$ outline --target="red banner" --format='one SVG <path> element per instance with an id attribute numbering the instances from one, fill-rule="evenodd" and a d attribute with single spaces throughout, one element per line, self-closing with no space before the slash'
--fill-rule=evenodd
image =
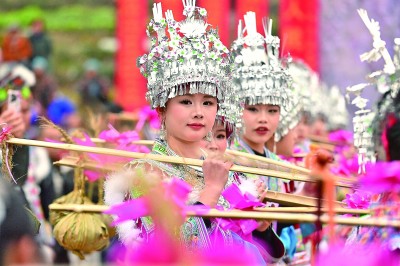
<path id="1" fill-rule="evenodd" d="M 198 2 L 197 6 L 205 8 L 207 11 L 208 23 L 214 28 L 218 28 L 218 32 L 221 40 L 223 44 L 229 48 L 230 44 L 230 11 L 231 9 L 230 0 L 202 0 Z"/>
<path id="2" fill-rule="evenodd" d="M 118 46 L 116 57 L 116 71 L 115 75 L 116 89 L 116 101 L 127 111 L 132 111 L 143 106 L 148 104 L 145 98 L 147 80 L 141 74 L 136 64 L 136 59 L 148 50 L 147 46 L 149 45 L 147 39 L 146 30 L 148 15 L 148 6 L 141 1 L 123 0 L 117 0 L 116 4 L 117 8 L 117 18 L 116 35 Z"/>
<path id="3" fill-rule="evenodd" d="M 234 34 L 234 39 L 238 38 L 237 37 L 237 28 L 239 20 L 244 20 L 244 14 L 248 12 L 248 11 L 252 11 L 256 13 L 257 30 L 259 33 L 264 35 L 264 29 L 263 31 L 262 21 L 263 17 L 268 17 L 269 13 L 269 4 L 268 0 L 236 0 L 235 2 L 235 6 L 236 14 L 235 12 Z"/>
<path id="4" fill-rule="evenodd" d="M 319 29 L 318 31 L 319 23 L 319 0 L 281 0 L 279 3 L 279 35 L 281 39 L 281 46 L 283 54 L 289 52 L 293 58 L 301 59 L 311 67 L 314 71 L 318 72 L 319 68 Z"/>

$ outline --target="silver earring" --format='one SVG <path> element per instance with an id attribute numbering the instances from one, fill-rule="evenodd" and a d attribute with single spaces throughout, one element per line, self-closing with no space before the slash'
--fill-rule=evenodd
<path id="1" fill-rule="evenodd" d="M 211 131 L 209 132 L 208 132 L 206 136 L 204 138 L 205 141 L 210 142 L 212 141 L 213 135 Z"/>
<path id="2" fill-rule="evenodd" d="M 159 139 L 163 141 L 165 141 L 166 137 L 165 123 L 164 119 L 161 123 L 161 125 L 159 133 Z"/>

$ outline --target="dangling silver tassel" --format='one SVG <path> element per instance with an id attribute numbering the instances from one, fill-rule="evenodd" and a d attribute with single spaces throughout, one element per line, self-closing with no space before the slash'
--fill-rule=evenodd
<path id="1" fill-rule="evenodd" d="M 211 142 L 213 137 L 213 135 L 211 131 L 207 133 L 207 134 L 203 139 L 208 142 Z"/>
<path id="2" fill-rule="evenodd" d="M 165 141 L 166 139 L 166 133 L 165 126 L 165 122 L 164 119 L 161 123 L 161 125 L 159 133 L 159 138 L 160 140 Z"/>

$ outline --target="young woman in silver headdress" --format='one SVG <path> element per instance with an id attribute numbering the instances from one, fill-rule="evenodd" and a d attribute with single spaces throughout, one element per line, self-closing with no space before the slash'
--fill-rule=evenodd
<path id="1" fill-rule="evenodd" d="M 274 134 L 274 137 L 269 139 L 267 142 L 267 148 L 283 158 L 284 159 L 288 159 L 292 158 L 294 151 L 295 146 L 297 139 L 297 127 L 300 121 L 301 105 L 298 100 L 298 97 L 293 94 L 291 102 L 292 109 L 288 111 L 284 110 L 281 111 L 281 118 L 277 129 Z"/>
<path id="2" fill-rule="evenodd" d="M 264 36 L 257 32 L 256 24 L 256 20 L 254 12 L 248 12 L 244 17 L 246 32 L 242 30 L 241 21 L 239 24 L 238 39 L 234 41 L 231 48 L 235 63 L 235 70 L 233 74 L 233 80 L 236 96 L 237 94 L 243 109 L 243 113 L 242 120 L 243 124 L 240 136 L 235 142 L 232 149 L 254 154 L 265 157 L 280 160 L 277 156 L 265 147 L 267 141 L 271 139 L 277 129 L 280 118 L 281 108 L 289 107 L 289 90 L 291 79 L 286 67 L 282 63 L 279 57 L 279 38 L 271 35 L 271 23 L 268 24 L 263 20 L 265 33 Z M 276 178 L 270 177 L 261 177 L 265 182 L 269 190 L 278 191 L 282 191 L 282 186 L 281 181 Z"/>
<path id="3" fill-rule="evenodd" d="M 151 154 L 185 157 L 198 159 L 204 156 L 203 147 L 204 138 L 210 138 L 219 104 L 223 103 L 225 96 L 230 88 L 231 66 L 229 51 L 220 41 L 215 30 L 209 29 L 206 20 L 207 13 L 205 9 L 194 6 L 194 1 L 187 1 L 184 10 L 185 20 L 177 22 L 173 19 L 172 12 L 166 11 L 166 22 L 163 17 L 160 3 L 153 7 L 154 18 L 150 23 L 150 29 L 157 31 L 158 41 L 153 40 L 152 50 L 137 60 L 142 73 L 148 78 L 148 90 L 147 97 L 153 108 L 157 109 L 162 121 L 160 136 L 156 139 Z M 144 169 L 146 173 L 154 173 L 166 180 L 177 177 L 189 183 L 194 188 L 189 197 L 189 204 L 200 204 L 214 207 L 218 205 L 227 206 L 227 201 L 220 195 L 231 177 L 228 173 L 232 163 L 223 157 L 219 152 L 207 151 L 208 155 L 201 168 L 177 164 L 163 163 L 149 159 L 135 160 L 128 165 L 129 169 Z M 215 222 L 196 217 L 187 219 L 180 232 L 180 239 L 189 249 L 210 248 L 214 245 L 210 235 L 218 230 L 224 238 L 224 243 L 239 242 L 243 244 L 244 251 L 249 251 L 264 263 L 260 253 L 254 245 L 243 240 L 239 236 L 228 230 L 221 229 Z M 109 206 L 138 196 L 137 190 L 125 174 L 117 174 L 108 178 L 105 187 L 105 201 Z M 148 239 L 154 230 L 154 226 L 149 219 L 142 218 L 137 221 L 131 221 L 121 224 L 118 229 L 119 237 L 126 245 L 138 239 Z M 283 256 L 282 251 L 273 252 L 276 248 L 282 250 L 282 246 L 271 248 L 273 259 L 278 259 Z M 169 39 L 165 33 L 165 28 L 168 24 Z"/>

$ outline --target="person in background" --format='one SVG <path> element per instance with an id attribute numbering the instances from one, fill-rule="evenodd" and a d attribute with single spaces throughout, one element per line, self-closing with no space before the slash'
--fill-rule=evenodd
<path id="1" fill-rule="evenodd" d="M 15 110 L 11 109 L 7 109 L 3 107 L 1 111 L 0 112 L 0 122 L 1 124 L 5 123 L 11 127 L 11 132 L 14 136 L 19 138 L 22 137 L 26 129 L 26 127 L 24 123 L 23 122 L 23 117 L 21 113 Z"/>
<path id="2" fill-rule="evenodd" d="M 66 152 L 64 150 L 47 148 L 47 152 L 51 163 L 50 171 L 48 173 L 48 177 L 52 180 L 54 192 L 54 200 L 69 193 L 73 190 L 74 184 L 74 172 L 72 168 L 54 164 L 54 162 L 61 160 L 63 156 Z M 65 98 L 57 98 L 49 106 L 47 113 L 48 119 L 58 126 L 68 131 L 80 126 L 80 119 L 72 102 Z M 47 126 L 40 129 L 39 140 L 46 141 L 52 141 L 61 142 L 62 137 L 61 133 L 57 128 Z M 55 253 L 54 263 L 58 263 L 67 264 L 71 262 L 67 251 L 55 241 L 53 248 Z"/>
<path id="3" fill-rule="evenodd" d="M 52 180 L 48 175 L 51 167 L 47 152 L 44 148 L 31 146 L 20 146 L 15 152 L 12 159 L 13 165 L 12 172 L 13 178 L 16 182 L 15 187 L 24 198 L 26 207 L 31 210 L 32 214 L 40 225 L 37 239 L 40 244 L 40 249 L 43 250 L 44 258 L 51 262 L 52 251 L 50 247 L 53 241 L 49 227 L 46 225 L 49 218 L 49 205 L 54 199 L 54 192 Z M 4 76 L 2 84 L 6 84 L 9 90 L 5 91 L 6 95 L 12 91 L 13 93 L 20 92 L 17 103 L 12 104 L 6 100 L 3 102 L 2 109 L 3 118 L 9 118 L 3 122 L 11 127 L 11 132 L 13 132 L 13 125 L 18 125 L 18 137 L 23 138 L 30 128 L 31 114 L 32 96 L 29 89 L 29 85 L 34 85 L 30 82 L 34 79 L 34 74 L 25 67 L 15 66 Z M 4 116 L 8 113 L 10 117 Z"/>
<path id="4" fill-rule="evenodd" d="M 21 63 L 28 67 L 28 61 L 32 54 L 32 48 L 28 38 L 23 35 L 20 28 L 18 24 L 14 24 L 9 26 L 8 31 L 4 38 L 4 40 L 1 47 L 2 49 L 3 62 L 10 63 Z"/>
<path id="5" fill-rule="evenodd" d="M 44 115 L 49 105 L 54 99 L 56 95 L 57 89 L 57 84 L 52 76 L 48 72 L 48 61 L 43 57 L 38 56 L 34 58 L 32 62 L 32 69 L 35 75 L 36 79 L 36 84 L 31 88 L 34 99 L 40 104 L 41 110 L 39 113 L 40 115 Z"/>
<path id="6" fill-rule="evenodd" d="M 25 180 L 21 187 L 24 192 L 26 198 L 30 209 L 41 224 L 37 237 L 44 259 L 48 262 L 52 261 L 54 254 L 52 248 L 54 244 L 54 239 L 52 236 L 49 220 L 49 205 L 53 202 L 55 198 L 53 180 L 49 174 L 51 167 L 49 156 L 46 149 L 42 147 L 26 146 L 28 155 L 27 166 L 27 170 Z M 33 100 L 32 95 L 27 94 L 20 98 L 20 104 L 21 108 L 20 111 L 26 130 L 24 133 L 24 138 L 31 127 L 31 111 Z M 14 168 L 18 168 L 17 164 Z"/>
<path id="7" fill-rule="evenodd" d="M 267 141 L 266 146 L 269 150 L 271 150 L 278 155 L 283 159 L 292 162 L 291 159 L 293 155 L 298 135 L 298 131 L 297 128 L 300 122 L 301 117 L 302 105 L 299 96 L 296 91 L 292 91 L 290 98 L 290 108 L 284 108 L 282 109 L 278 127 L 274 133 L 274 136 Z"/>
<path id="8" fill-rule="evenodd" d="M 219 123 L 217 119 L 212 129 L 212 136 L 211 141 L 204 141 L 204 148 L 208 150 L 216 152 L 223 153 L 226 151 L 228 144 L 228 138 L 229 138 L 231 133 L 232 133 L 223 123 Z"/>
<path id="9" fill-rule="evenodd" d="M 50 121 L 61 128 L 67 131 L 67 132 L 80 127 L 80 118 L 73 103 L 68 98 L 58 98 L 51 103 L 48 109 L 47 116 Z M 73 189 L 73 173 L 72 169 L 68 167 L 65 168 L 53 163 L 60 160 L 65 152 L 61 150 L 48 148 L 47 150 L 52 164 L 51 175 L 54 182 L 54 187 L 56 198 L 60 197 L 72 191 Z M 53 127 L 47 126 L 42 128 L 39 140 L 60 142 L 62 137 L 61 131 Z"/>
<path id="10" fill-rule="evenodd" d="M 109 80 L 103 76 L 99 74 L 100 67 L 100 63 L 97 59 L 91 58 L 86 61 L 84 65 L 84 76 L 78 85 L 78 90 L 81 97 L 81 105 L 88 106 L 94 110 L 94 111 L 106 109 L 108 112 L 117 113 L 123 110 L 109 99 L 110 84 Z"/>
<path id="11" fill-rule="evenodd" d="M 68 131 L 81 127 L 81 119 L 74 104 L 67 98 L 61 97 L 53 100 L 49 105 L 47 111 L 47 117 L 55 124 Z"/>
<path id="12" fill-rule="evenodd" d="M 32 62 L 35 57 L 39 56 L 45 58 L 49 62 L 52 51 L 52 43 L 46 31 L 45 23 L 43 19 L 36 19 L 34 20 L 33 20 L 30 26 L 30 33 L 29 40 L 31 44 L 32 48 L 32 52 L 31 61 Z"/>
<path id="13" fill-rule="evenodd" d="M 5 87 L 21 91 L 25 88 L 28 93 L 21 93 L 21 95 L 30 96 L 29 86 L 32 86 L 35 82 L 35 78 L 32 72 L 21 64 L 12 66 L 9 64 L 1 64 L 0 67 L 0 113 L 0 124 L 4 127 L 9 127 L 11 131 L 10 132 L 14 137 L 23 138 L 27 130 L 27 125 L 25 122 L 25 107 L 23 111 L 17 107 L 15 108 L 10 107 L 8 103 L 8 91 Z M 17 166 L 12 168 L 12 174 L 18 185 L 16 188 L 19 189 L 25 183 L 29 161 L 29 157 L 28 146 L 20 146 L 15 151 L 12 159 L 13 164 Z M 22 195 L 24 193 L 20 191 Z"/>
<path id="14" fill-rule="evenodd" d="M 296 146 L 301 152 L 306 153 L 310 152 L 310 146 L 311 142 L 309 138 L 310 131 L 310 127 L 312 123 L 311 118 L 311 114 L 308 112 L 304 111 L 302 112 L 301 113 L 301 117 L 298 125 L 296 128 L 297 133 Z"/>
<path id="15" fill-rule="evenodd" d="M 310 129 L 310 134 L 314 136 L 316 136 L 327 137 L 329 132 L 328 129 L 328 117 L 326 117 L 326 115 L 322 113 L 318 113 L 312 123 Z"/>

